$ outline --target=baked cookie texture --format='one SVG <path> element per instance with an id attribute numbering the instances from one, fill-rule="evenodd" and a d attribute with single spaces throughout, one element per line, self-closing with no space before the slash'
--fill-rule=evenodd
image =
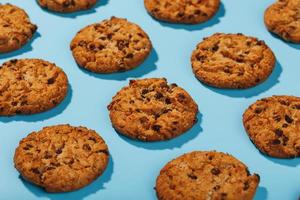
<path id="1" fill-rule="evenodd" d="M 20 143 L 15 152 L 14 159 L 15 167 L 26 180 L 44 188 L 47 192 L 66 192 L 79 189 L 89 184 L 103 173 L 109 161 L 109 155 L 108 148 L 104 141 L 95 131 L 82 127 L 75 127 L 68 125 L 58 125 L 43 128 L 41 131 L 33 132 L 19 142 Z"/>
<path id="2" fill-rule="evenodd" d="M 0 4 L 0 53 L 5 53 L 13 51 L 19 49 L 29 41 L 33 36 L 37 29 L 37 26 L 31 23 L 29 17 L 24 10 L 14 5 L 8 4 Z"/>
<path id="3" fill-rule="evenodd" d="M 265 42 L 253 37 L 242 35 L 244 34 L 231 34 L 217 33 L 205 39 L 198 44 L 191 57 L 192 68 L 195 75 L 200 81 L 208 85 L 219 88 L 238 89 L 250 88 L 259 84 L 266 80 L 270 75 L 275 67 L 276 59 L 272 51 L 265 43 Z"/>
<path id="4" fill-rule="evenodd" d="M 215 15 L 219 8 L 220 4 L 220 0 L 144 0 L 144 4 L 146 9 L 150 15 L 159 20 L 173 23 L 194 24 L 201 23 L 207 21 Z"/>
<path id="5" fill-rule="evenodd" d="M 148 78 L 150 79 L 131 80 L 129 85 L 123 88 L 113 97 L 112 101 L 108 107 L 110 113 L 110 117 L 113 127 L 120 133 L 128 137 L 144 141 L 155 141 L 168 140 L 182 134 L 191 128 L 195 124 L 197 120 L 198 106 L 189 94 L 183 89 L 174 84 L 168 85 L 167 80 L 163 78 Z"/>
<path id="6" fill-rule="evenodd" d="M 299 9 L 300 5 L 300 0 L 277 0 L 277 1 L 266 9 L 264 16 L 264 21 L 266 26 L 269 31 L 274 33 L 281 37 L 282 38 L 287 41 L 296 43 L 300 43 L 300 13 Z"/>
<path id="7" fill-rule="evenodd" d="M 224 153 L 204 151 L 197 151 L 185 154 L 171 161 L 166 165 L 164 166 L 156 180 L 156 192 L 159 200 L 178 200 L 187 199 L 208 200 L 206 199 L 215 200 L 227 199 L 230 200 L 235 199 L 252 200 L 254 196 L 260 180 L 259 176 L 257 174 L 251 175 L 246 166 L 241 162 L 232 156 Z"/>
<path id="8" fill-rule="evenodd" d="M 143 63 L 150 53 L 152 48 L 151 42 L 148 36 L 139 26 L 124 19 L 115 17 L 110 18 L 112 19 L 105 20 L 99 23 L 93 24 L 86 27 L 79 31 L 72 41 L 70 47 L 77 63 L 82 67 L 90 71 L 98 73 L 108 73 L 124 71 L 132 69 Z"/>
<path id="9" fill-rule="evenodd" d="M 10 116 L 18 114 L 32 114 L 46 111 L 58 105 L 64 99 L 67 94 L 68 88 L 68 80 L 66 74 L 58 67 L 54 64 L 40 59 L 13 59 L 3 64 L 0 68 L 0 115 L 5 116 Z"/>
<path id="10" fill-rule="evenodd" d="M 38 4 L 42 7 L 56 12 L 67 13 L 79 11 L 83 10 L 87 10 L 93 7 L 99 0 L 37 0 Z"/>
<path id="11" fill-rule="evenodd" d="M 244 112 L 243 117 L 243 123 L 246 130 L 250 139 L 261 152 L 268 155 L 273 157 L 284 158 L 292 158 L 300 156 L 300 98 L 292 96 L 274 96 L 266 98 L 257 101 L 253 104 Z"/>

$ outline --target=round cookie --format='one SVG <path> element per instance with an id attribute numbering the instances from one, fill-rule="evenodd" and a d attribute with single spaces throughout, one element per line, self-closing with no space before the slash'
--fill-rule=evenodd
<path id="1" fill-rule="evenodd" d="M 167 80 L 163 78 L 149 78 L 151 79 L 131 80 L 129 86 L 123 88 L 113 97 L 112 101 L 108 107 L 112 124 L 115 129 L 122 134 L 128 137 L 144 141 L 155 141 L 168 140 L 178 136 L 190 129 L 195 124 L 197 120 L 198 107 L 190 95 L 183 89 L 174 84 L 168 85 Z"/>
<path id="2" fill-rule="evenodd" d="M 220 0 L 175 0 L 177 1 L 171 0 L 144 0 L 144 4 L 146 9 L 150 15 L 159 20 L 173 23 L 194 24 L 201 23 L 207 21 L 215 15 L 219 8 L 220 4 Z"/>
<path id="3" fill-rule="evenodd" d="M 217 33 L 205 39 L 198 44 L 191 57 L 192 68 L 195 75 L 199 80 L 206 84 L 214 87 L 223 88 L 239 89 L 253 87 L 265 81 L 271 74 L 275 65 L 276 59 L 272 51 L 264 42 L 257 39 L 257 38 L 246 36 L 242 34 L 231 34 Z"/>
<path id="4" fill-rule="evenodd" d="M 41 131 L 31 133 L 26 138 L 22 139 L 15 152 L 14 159 L 15 167 L 26 180 L 35 184 L 43 188 L 49 192 L 66 192 L 79 189 L 91 183 L 104 172 L 109 161 L 109 155 L 108 148 L 104 141 L 95 131 L 82 127 L 73 127 L 69 125 L 57 125 L 43 128 Z"/>
<path id="5" fill-rule="evenodd" d="M 151 51 L 152 45 L 148 35 L 137 25 L 121 18 L 112 17 L 111 19 L 102 21 L 102 22 L 90 25 L 79 31 L 72 41 L 70 47 L 77 63 L 82 67 L 93 72 L 100 73 L 109 73 L 130 70 L 140 65 L 147 58 Z"/>
<path id="6" fill-rule="evenodd" d="M 19 114 L 32 114 L 46 111 L 54 107 L 63 101 L 67 93 L 68 87 L 68 82 L 66 74 L 58 67 L 54 64 L 40 59 L 21 59 L 19 60 L 15 59 L 4 63 L 0 68 L 0 115 L 9 116 Z"/>
<path id="7" fill-rule="evenodd" d="M 31 23 L 29 17 L 24 10 L 16 6 L 9 4 L 0 4 L 0 53 L 5 53 L 13 51 L 19 49 L 29 41 L 33 36 L 37 29 L 37 26 Z"/>
<path id="8" fill-rule="evenodd" d="M 73 12 L 90 9 L 92 7 L 99 1 L 97 0 L 37 0 L 38 4 L 42 7 L 56 12 L 68 13 Z"/>
<path id="9" fill-rule="evenodd" d="M 300 14 L 299 10 L 300 4 L 300 0 L 277 0 L 277 2 L 276 2 L 266 9 L 264 16 L 264 21 L 266 26 L 269 31 L 274 33 L 276 34 L 285 40 L 288 41 L 296 43 L 300 43 Z"/>
<path id="10" fill-rule="evenodd" d="M 243 117 L 243 123 L 246 130 L 250 139 L 261 152 L 268 155 L 273 157 L 284 158 L 289 158 L 300 157 L 300 98 L 292 96 L 274 96 L 266 98 L 257 101 L 253 104 L 244 112 Z"/>
<path id="11" fill-rule="evenodd" d="M 160 171 L 160 175 L 157 177 L 156 184 L 156 192 L 159 200 L 175 200 L 190 199 L 205 200 L 209 199 L 214 200 L 229 199 L 235 199 L 252 200 L 254 196 L 260 180 L 258 174 L 251 175 L 249 172 L 247 167 L 241 162 L 232 156 L 224 153 L 203 151 L 197 151 L 185 154 L 171 161 Z"/>

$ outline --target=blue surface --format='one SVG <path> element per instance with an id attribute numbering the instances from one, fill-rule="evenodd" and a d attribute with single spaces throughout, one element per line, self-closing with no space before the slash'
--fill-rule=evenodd
<path id="1" fill-rule="evenodd" d="M 159 170 L 170 160 L 186 152 L 194 150 L 216 150 L 230 153 L 248 165 L 251 171 L 260 174 L 261 180 L 255 200 L 296 200 L 300 194 L 300 159 L 288 160 L 273 159 L 260 154 L 248 138 L 243 128 L 241 117 L 244 110 L 252 103 L 258 99 L 275 94 L 288 94 L 300 96 L 299 80 L 300 68 L 300 45 L 294 45 L 286 43 L 272 35 L 265 28 L 263 22 L 263 13 L 265 9 L 274 0 L 224 0 L 218 14 L 210 21 L 201 25 L 187 26 L 161 23 L 151 18 L 145 11 L 142 0 L 101 0 L 94 10 L 75 14 L 61 15 L 48 12 L 41 9 L 34 0 L 0 0 L 1 3 L 8 2 L 15 4 L 25 9 L 29 14 L 33 22 L 38 25 L 38 32 L 30 43 L 20 50 L 16 52 L 0 56 L 0 63 L 12 58 L 40 58 L 51 61 L 62 67 L 68 76 L 72 89 L 67 98 L 60 106 L 46 113 L 23 117 L 0 118 L 1 137 L 0 154 L 0 200 L 18 199 L 27 200 L 37 199 L 108 200 L 122 199 L 139 200 L 150 200 L 155 199 L 155 193 L 153 189 Z M 112 156 L 108 168 L 102 177 L 84 189 L 74 192 L 62 194 L 47 194 L 41 189 L 21 180 L 13 165 L 13 159 L 14 151 L 20 140 L 32 131 L 39 130 L 44 126 L 52 125 L 66 123 L 86 126 L 95 130 L 101 134 L 108 144 Z M 119 136 L 111 126 L 106 107 L 110 102 L 113 95 L 122 87 L 128 84 L 128 79 L 144 77 L 165 77 L 171 82 L 175 82 L 187 90 L 200 106 L 201 118 L 194 128 L 182 136 L 167 142 L 147 144 L 130 140 Z M 238 91 L 214 89 L 203 85 L 195 79 L 190 66 L 190 55 L 196 44 L 204 37 L 216 32 L 239 32 L 257 37 L 264 40 L 273 49 L 277 59 L 276 69 L 270 78 L 264 83 L 252 89 Z M 75 63 L 69 49 L 69 43 L 77 31 L 87 25 L 110 17 L 113 15 L 126 18 L 140 25 L 149 35 L 153 43 L 154 51 L 144 64 L 138 68 L 129 72 L 109 75 L 97 75 L 81 70 Z"/>

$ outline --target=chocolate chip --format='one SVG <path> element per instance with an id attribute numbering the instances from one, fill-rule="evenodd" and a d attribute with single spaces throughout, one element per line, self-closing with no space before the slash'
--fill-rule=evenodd
<path id="1" fill-rule="evenodd" d="M 161 126 L 159 125 L 153 125 L 152 128 L 153 130 L 158 132 L 159 130 L 160 132 Z"/>
<path id="2" fill-rule="evenodd" d="M 212 51 L 215 52 L 219 49 L 219 47 L 216 43 L 212 48 Z"/>
<path id="3" fill-rule="evenodd" d="M 150 92 L 149 91 L 148 89 L 143 89 L 141 93 L 143 95 L 144 95 Z"/>
<path id="4" fill-rule="evenodd" d="M 198 55 L 197 54 L 196 59 L 201 62 L 205 60 L 206 58 L 206 56 L 202 55 Z"/>
<path id="5" fill-rule="evenodd" d="M 90 140 L 96 143 L 97 142 L 96 138 L 92 137 L 89 137 L 88 141 L 89 140 Z"/>
<path id="6" fill-rule="evenodd" d="M 40 174 L 40 172 L 38 168 L 32 168 L 31 171 L 35 174 Z"/>
<path id="7" fill-rule="evenodd" d="M 177 15 L 177 17 L 181 17 L 180 18 L 184 16 L 184 13 L 182 12 L 178 12 Z"/>
<path id="8" fill-rule="evenodd" d="M 62 148 L 59 148 L 56 150 L 56 154 L 61 154 L 62 152 Z"/>
<path id="9" fill-rule="evenodd" d="M 243 190 L 245 190 L 249 189 L 250 185 L 248 181 L 244 182 L 244 185 Z"/>
<path id="10" fill-rule="evenodd" d="M 159 92 L 158 91 L 155 95 L 156 100 L 157 99 L 161 99 L 163 96 L 163 94 Z"/>
<path id="11" fill-rule="evenodd" d="M 84 144 L 83 146 L 83 150 L 87 151 L 91 151 L 91 148 L 89 144 Z"/>
<path id="12" fill-rule="evenodd" d="M 55 78 L 53 77 L 47 80 L 47 84 L 53 84 L 55 82 Z"/>
<path id="13" fill-rule="evenodd" d="M 278 139 L 274 139 L 272 142 L 273 145 L 277 145 L 281 144 L 281 141 Z"/>
<path id="14" fill-rule="evenodd" d="M 196 180 L 198 177 L 196 175 L 192 174 L 188 174 L 187 176 L 191 179 Z"/>
<path id="15" fill-rule="evenodd" d="M 135 56 L 131 53 L 130 53 L 126 55 L 126 58 L 129 59 L 134 57 Z"/>
<path id="16" fill-rule="evenodd" d="M 259 114 L 264 110 L 261 108 L 257 108 L 253 111 L 257 114 Z"/>
<path id="17" fill-rule="evenodd" d="M 300 110 L 300 103 L 299 105 L 295 105 L 295 108 L 299 110 Z"/>
<path id="18" fill-rule="evenodd" d="M 283 131 L 280 129 L 275 129 L 275 131 L 274 131 L 277 136 L 280 137 L 283 135 Z"/>
<path id="19" fill-rule="evenodd" d="M 13 106 L 17 106 L 18 104 L 18 102 L 11 102 L 12 107 Z"/>
<path id="20" fill-rule="evenodd" d="M 272 118 L 277 122 L 281 121 L 281 117 L 278 115 L 276 115 Z"/>
<path id="21" fill-rule="evenodd" d="M 13 64 L 15 64 L 19 61 L 17 59 L 13 59 L 9 61 Z"/>
<path id="22" fill-rule="evenodd" d="M 285 123 L 281 126 L 284 128 L 287 128 L 288 126 L 289 125 Z"/>
<path id="23" fill-rule="evenodd" d="M 52 158 L 52 156 L 50 152 L 46 151 L 44 157 L 44 159 L 48 159 Z"/>
<path id="24" fill-rule="evenodd" d="M 212 174 L 215 175 L 219 175 L 220 174 L 220 170 L 217 168 L 212 168 L 211 171 Z"/>
<path id="25" fill-rule="evenodd" d="M 127 48 L 129 44 L 130 43 L 124 40 L 118 40 L 117 42 L 117 46 L 120 51 L 124 49 L 126 46 Z"/>
<path id="26" fill-rule="evenodd" d="M 165 101 L 166 104 L 171 104 L 171 99 L 170 98 L 166 98 Z"/>
<path id="27" fill-rule="evenodd" d="M 200 15 L 202 13 L 201 10 L 195 10 L 194 13 L 196 15 Z"/>
<path id="28" fill-rule="evenodd" d="M 212 188 L 216 191 L 220 189 L 221 188 L 220 185 L 217 185 Z"/>
<path id="29" fill-rule="evenodd" d="M 285 121 L 290 124 L 293 123 L 294 120 L 289 116 L 287 115 L 285 115 Z"/>

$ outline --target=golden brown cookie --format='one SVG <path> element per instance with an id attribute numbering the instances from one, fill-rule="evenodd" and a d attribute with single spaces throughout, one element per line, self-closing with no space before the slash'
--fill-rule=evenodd
<path id="1" fill-rule="evenodd" d="M 231 34 L 217 33 L 205 39 L 198 44 L 192 55 L 191 60 L 193 71 L 195 75 L 199 80 L 208 85 L 220 88 L 230 88 L 235 89 L 240 88 L 247 88 L 255 86 L 266 80 L 272 72 L 275 65 L 276 59 L 272 51 L 264 42 L 253 37 L 246 36 L 242 34 Z"/>
<path id="2" fill-rule="evenodd" d="M 53 11 L 65 13 L 75 12 L 78 11 L 90 9 L 92 7 L 100 0 L 37 0 L 38 4 L 42 7 Z"/>
<path id="3" fill-rule="evenodd" d="M 109 73 L 130 70 L 140 65 L 147 58 L 151 51 L 152 45 L 148 36 L 139 26 L 124 19 L 113 17 L 111 19 L 102 21 L 102 22 L 90 25 L 79 31 L 72 41 L 70 46 L 74 57 L 77 63 L 82 67 L 93 72 L 100 73 Z"/>
<path id="4" fill-rule="evenodd" d="M 274 96 L 266 98 L 257 101 L 248 108 L 245 112 L 243 116 L 243 123 L 248 135 L 251 140 L 261 152 L 273 157 L 283 158 L 287 158 L 300 157 L 300 98 L 292 96 Z"/>
<path id="5" fill-rule="evenodd" d="M 4 63 L 0 68 L 0 115 L 9 116 L 19 114 L 32 114 L 46 111 L 58 105 L 66 96 L 68 88 L 68 80 L 66 74 L 58 67 L 54 64 L 40 59 L 21 59 L 19 60 L 15 59 Z"/>
<path id="6" fill-rule="evenodd" d="M 23 139 L 21 141 L 15 152 L 14 159 L 15 167 L 26 180 L 44 188 L 47 192 L 66 192 L 79 189 L 91 183 L 104 172 L 109 161 L 109 155 L 108 148 L 104 141 L 95 131 L 82 127 L 73 127 L 69 125 L 58 125 L 43 128 L 41 131 L 33 132 Z"/>
<path id="7" fill-rule="evenodd" d="M 173 23 L 194 24 L 201 23 L 207 21 L 215 15 L 219 8 L 220 4 L 220 0 L 144 0 L 144 4 L 146 9 L 150 15 L 159 20 Z"/>
<path id="8" fill-rule="evenodd" d="M 277 0 L 276 2 L 267 8 L 265 12 L 264 19 L 265 24 L 269 31 L 270 31 L 276 34 L 285 40 L 288 41 L 296 43 L 300 43 L 300 10 L 299 12 L 300 4 L 300 0 Z"/>
<path id="9" fill-rule="evenodd" d="M 123 88 L 113 97 L 112 101 L 108 107 L 112 124 L 116 130 L 122 134 L 131 138 L 146 141 L 154 141 L 169 140 L 182 134 L 188 130 L 196 123 L 197 119 L 198 107 L 190 95 L 183 89 L 174 84 L 168 85 L 167 80 L 163 78 L 149 78 L 151 79 L 131 80 L 129 86 Z"/>
<path id="10" fill-rule="evenodd" d="M 197 151 L 185 154 L 171 161 L 160 171 L 160 175 L 157 177 L 156 184 L 156 189 L 158 200 L 181 200 L 185 199 L 206 200 L 252 200 L 254 196 L 260 180 L 258 174 L 251 175 L 248 170 L 247 166 L 232 156 L 224 153 L 203 151 Z"/>
<path id="11" fill-rule="evenodd" d="M 5 53 L 13 51 L 19 49 L 29 41 L 33 36 L 37 29 L 37 26 L 31 23 L 29 17 L 24 10 L 16 6 L 9 4 L 0 4 L 0 53 Z"/>

